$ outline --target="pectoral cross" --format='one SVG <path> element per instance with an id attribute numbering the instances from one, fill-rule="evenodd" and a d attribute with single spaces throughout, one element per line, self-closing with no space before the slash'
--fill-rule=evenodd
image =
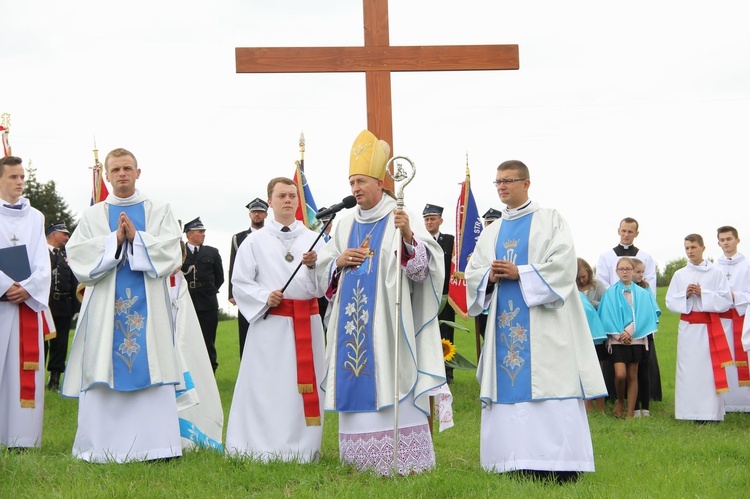
<path id="1" fill-rule="evenodd" d="M 15 234 L 14 234 L 12 238 L 11 239 L 12 244 L 13 242 L 13 246 L 16 246 L 16 244 L 19 240 Z"/>

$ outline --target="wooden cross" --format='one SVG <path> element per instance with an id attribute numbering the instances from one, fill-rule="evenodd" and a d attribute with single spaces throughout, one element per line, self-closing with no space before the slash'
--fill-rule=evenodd
<path id="1" fill-rule="evenodd" d="M 388 0 L 363 0 L 364 28 L 364 47 L 287 47 L 265 48 L 236 48 L 236 73 L 295 73 L 318 72 L 366 72 L 367 127 L 375 136 L 388 142 L 393 152 L 391 88 L 390 73 L 394 71 L 456 71 L 479 70 L 514 70 L 519 68 L 518 45 L 416 46 L 389 46 Z M 386 176 L 387 183 L 392 180 Z"/>

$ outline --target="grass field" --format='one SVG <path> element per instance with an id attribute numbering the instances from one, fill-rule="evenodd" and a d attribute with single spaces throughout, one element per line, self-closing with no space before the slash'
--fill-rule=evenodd
<path id="1" fill-rule="evenodd" d="M 355 472 L 338 464 L 337 415 L 326 413 L 321 463 L 304 465 L 285 463 L 264 464 L 227 458 L 209 451 L 195 451 L 169 462 L 91 465 L 72 458 L 71 449 L 76 429 L 77 402 L 48 392 L 46 398 L 43 448 L 21 452 L 0 451 L 0 497 L 431 497 L 668 497 L 747 497 L 750 490 L 750 414 L 728 414 L 724 423 L 704 425 L 674 420 L 674 380 L 677 318 L 663 307 L 664 288 L 659 290 L 659 302 L 663 312 L 659 333 L 655 338 L 662 376 L 664 401 L 651 403 L 651 418 L 620 420 L 608 414 L 592 414 L 589 418 L 596 460 L 596 473 L 586 474 L 576 483 L 559 486 L 516 477 L 484 473 L 479 466 L 479 437 L 480 413 L 477 382 L 472 371 L 457 371 L 453 388 L 455 427 L 434 435 L 437 469 L 424 475 L 386 479 Z M 217 340 L 220 367 L 216 375 L 226 415 L 229 409 L 239 364 L 236 321 L 221 322 Z M 475 361 L 474 334 L 456 332 L 458 351 Z"/>

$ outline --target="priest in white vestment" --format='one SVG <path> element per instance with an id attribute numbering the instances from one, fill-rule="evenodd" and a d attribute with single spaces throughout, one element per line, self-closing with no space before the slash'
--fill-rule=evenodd
<path id="1" fill-rule="evenodd" d="M 25 174 L 21 159 L 13 156 L 0 158 L 0 261 L 0 361 L 0 447 L 41 447 L 44 400 L 44 358 L 43 339 L 45 324 L 44 313 L 49 295 L 50 279 L 50 263 L 44 232 L 44 215 L 30 206 L 28 199 L 21 196 L 25 181 Z M 14 275 L 23 265 L 17 258 L 23 258 L 23 264 L 28 264 L 29 274 Z"/>
<path id="2" fill-rule="evenodd" d="M 466 269 L 467 299 L 470 315 L 476 316 L 489 307 L 485 341 L 477 374 L 482 404 L 480 458 L 483 469 L 500 473 L 518 470 L 545 475 L 551 473 L 559 480 L 578 477 L 579 472 L 594 472 L 594 455 L 584 400 L 606 396 L 606 390 L 576 283 L 577 263 L 572 234 L 567 223 L 556 210 L 543 208 L 528 197 L 530 178 L 528 168 L 521 161 L 506 161 L 498 167 L 495 181 L 500 199 L 506 205 L 501 218 L 482 231 Z"/>
<path id="3" fill-rule="evenodd" d="M 317 298 L 323 295 L 325 289 L 316 279 L 317 252 L 324 246 L 322 238 L 316 242 L 317 235 L 294 217 L 300 200 L 296 183 L 289 178 L 277 177 L 268 183 L 268 202 L 273 211 L 273 220 L 267 220 L 263 228 L 253 231 L 239 247 L 234 264 L 232 278 L 233 295 L 241 313 L 249 322 L 246 341 L 228 420 L 226 446 L 229 455 L 267 461 L 276 460 L 306 463 L 318 460 L 322 441 L 323 400 L 319 385 L 324 373 L 325 342 Z M 289 280 L 299 266 L 293 280 Z"/>
<path id="4" fill-rule="evenodd" d="M 327 334 L 327 372 L 323 382 L 326 410 L 339 412 L 339 450 L 341 461 L 358 469 L 389 475 L 394 471 L 394 404 L 398 399 L 398 474 L 406 475 L 431 469 L 435 466 L 434 450 L 427 420 L 429 413 L 429 391 L 446 382 L 437 316 L 441 300 L 445 268 L 442 249 L 420 223 L 409 225 L 415 218 L 408 211 L 396 210 L 396 201 L 384 189 L 385 168 L 390 152 L 390 147 L 368 131 L 363 131 L 354 142 L 350 157 L 349 184 L 359 206 L 339 220 L 327 245 L 321 253 L 318 265 L 319 278 L 328 288 L 326 295 L 332 302 Z M 396 281 L 401 280 L 401 314 L 396 332 Z M 398 367 L 398 395 L 394 391 L 396 363 Z M 396 258 L 399 243 L 402 250 L 402 260 L 397 263 Z M 395 340 L 399 341 L 399 358 L 395 359 Z"/>
<path id="5" fill-rule="evenodd" d="M 723 393 L 729 390 L 725 368 L 733 363 L 732 357 L 719 314 L 728 311 L 732 305 L 731 289 L 724 273 L 710 261 L 702 259 L 705 249 L 703 238 L 697 234 L 691 234 L 685 237 L 684 246 L 688 261 L 687 266 L 674 272 L 665 299 L 667 308 L 674 313 L 681 314 L 678 331 L 675 390 L 675 419 L 706 421 L 723 421 L 725 413 Z"/>
<path id="6" fill-rule="evenodd" d="M 89 462 L 121 462 L 169 458 L 181 455 L 181 447 L 175 387 L 182 380 L 172 324 L 171 302 L 167 279 L 181 261 L 180 230 L 169 205 L 151 200 L 134 188 L 141 171 L 133 154 L 123 149 L 114 149 L 105 158 L 106 175 L 113 188 L 108 199 L 87 209 L 67 245 L 70 268 L 86 287 L 62 389 L 62 395 L 79 398 L 78 426 L 73 448 L 73 455 Z"/>
<path id="7" fill-rule="evenodd" d="M 724 394 L 725 408 L 726 412 L 750 412 L 750 366 L 748 366 L 748 355 L 742 344 L 742 334 L 748 303 L 750 299 L 750 261 L 742 254 L 738 252 L 737 247 L 740 241 L 736 227 L 724 226 L 717 230 L 718 243 L 722 250 L 723 255 L 717 259 L 716 265 L 727 276 L 732 294 L 733 303 L 731 309 L 721 314 L 721 320 L 734 361 L 734 365 L 725 367 L 729 391 Z"/>

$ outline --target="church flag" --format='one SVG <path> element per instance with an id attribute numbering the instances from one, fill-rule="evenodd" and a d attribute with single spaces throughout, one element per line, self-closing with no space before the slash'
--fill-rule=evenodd
<path id="1" fill-rule="evenodd" d="M 95 166 L 89 168 L 91 168 L 93 172 L 93 186 L 91 200 L 91 206 L 105 200 L 108 196 L 108 190 L 104 181 L 103 166 L 98 159 L 98 150 L 94 149 Z"/>
<path id="2" fill-rule="evenodd" d="M 299 204 L 295 216 L 296 219 L 302 221 L 305 226 L 309 229 L 318 232 L 322 229 L 322 223 L 314 217 L 318 210 L 305 175 L 304 170 L 304 160 L 305 142 L 304 135 L 302 132 L 299 139 L 300 155 L 300 160 L 296 162 L 296 167 L 293 179 L 297 185 Z"/>
<path id="3" fill-rule="evenodd" d="M 11 149 L 9 141 L 10 117 L 10 113 L 3 113 L 0 117 L 0 142 L 2 142 L 3 153 L 3 157 L 11 156 Z"/>
<path id="4" fill-rule="evenodd" d="M 467 166 L 465 180 L 461 185 L 461 191 L 456 208 L 456 234 L 450 272 L 449 295 L 449 303 L 457 314 L 464 319 L 468 319 L 468 311 L 466 295 L 465 269 L 469 259 L 474 250 L 478 238 L 482 230 L 482 225 L 475 200 L 470 185 L 470 172 Z"/>

